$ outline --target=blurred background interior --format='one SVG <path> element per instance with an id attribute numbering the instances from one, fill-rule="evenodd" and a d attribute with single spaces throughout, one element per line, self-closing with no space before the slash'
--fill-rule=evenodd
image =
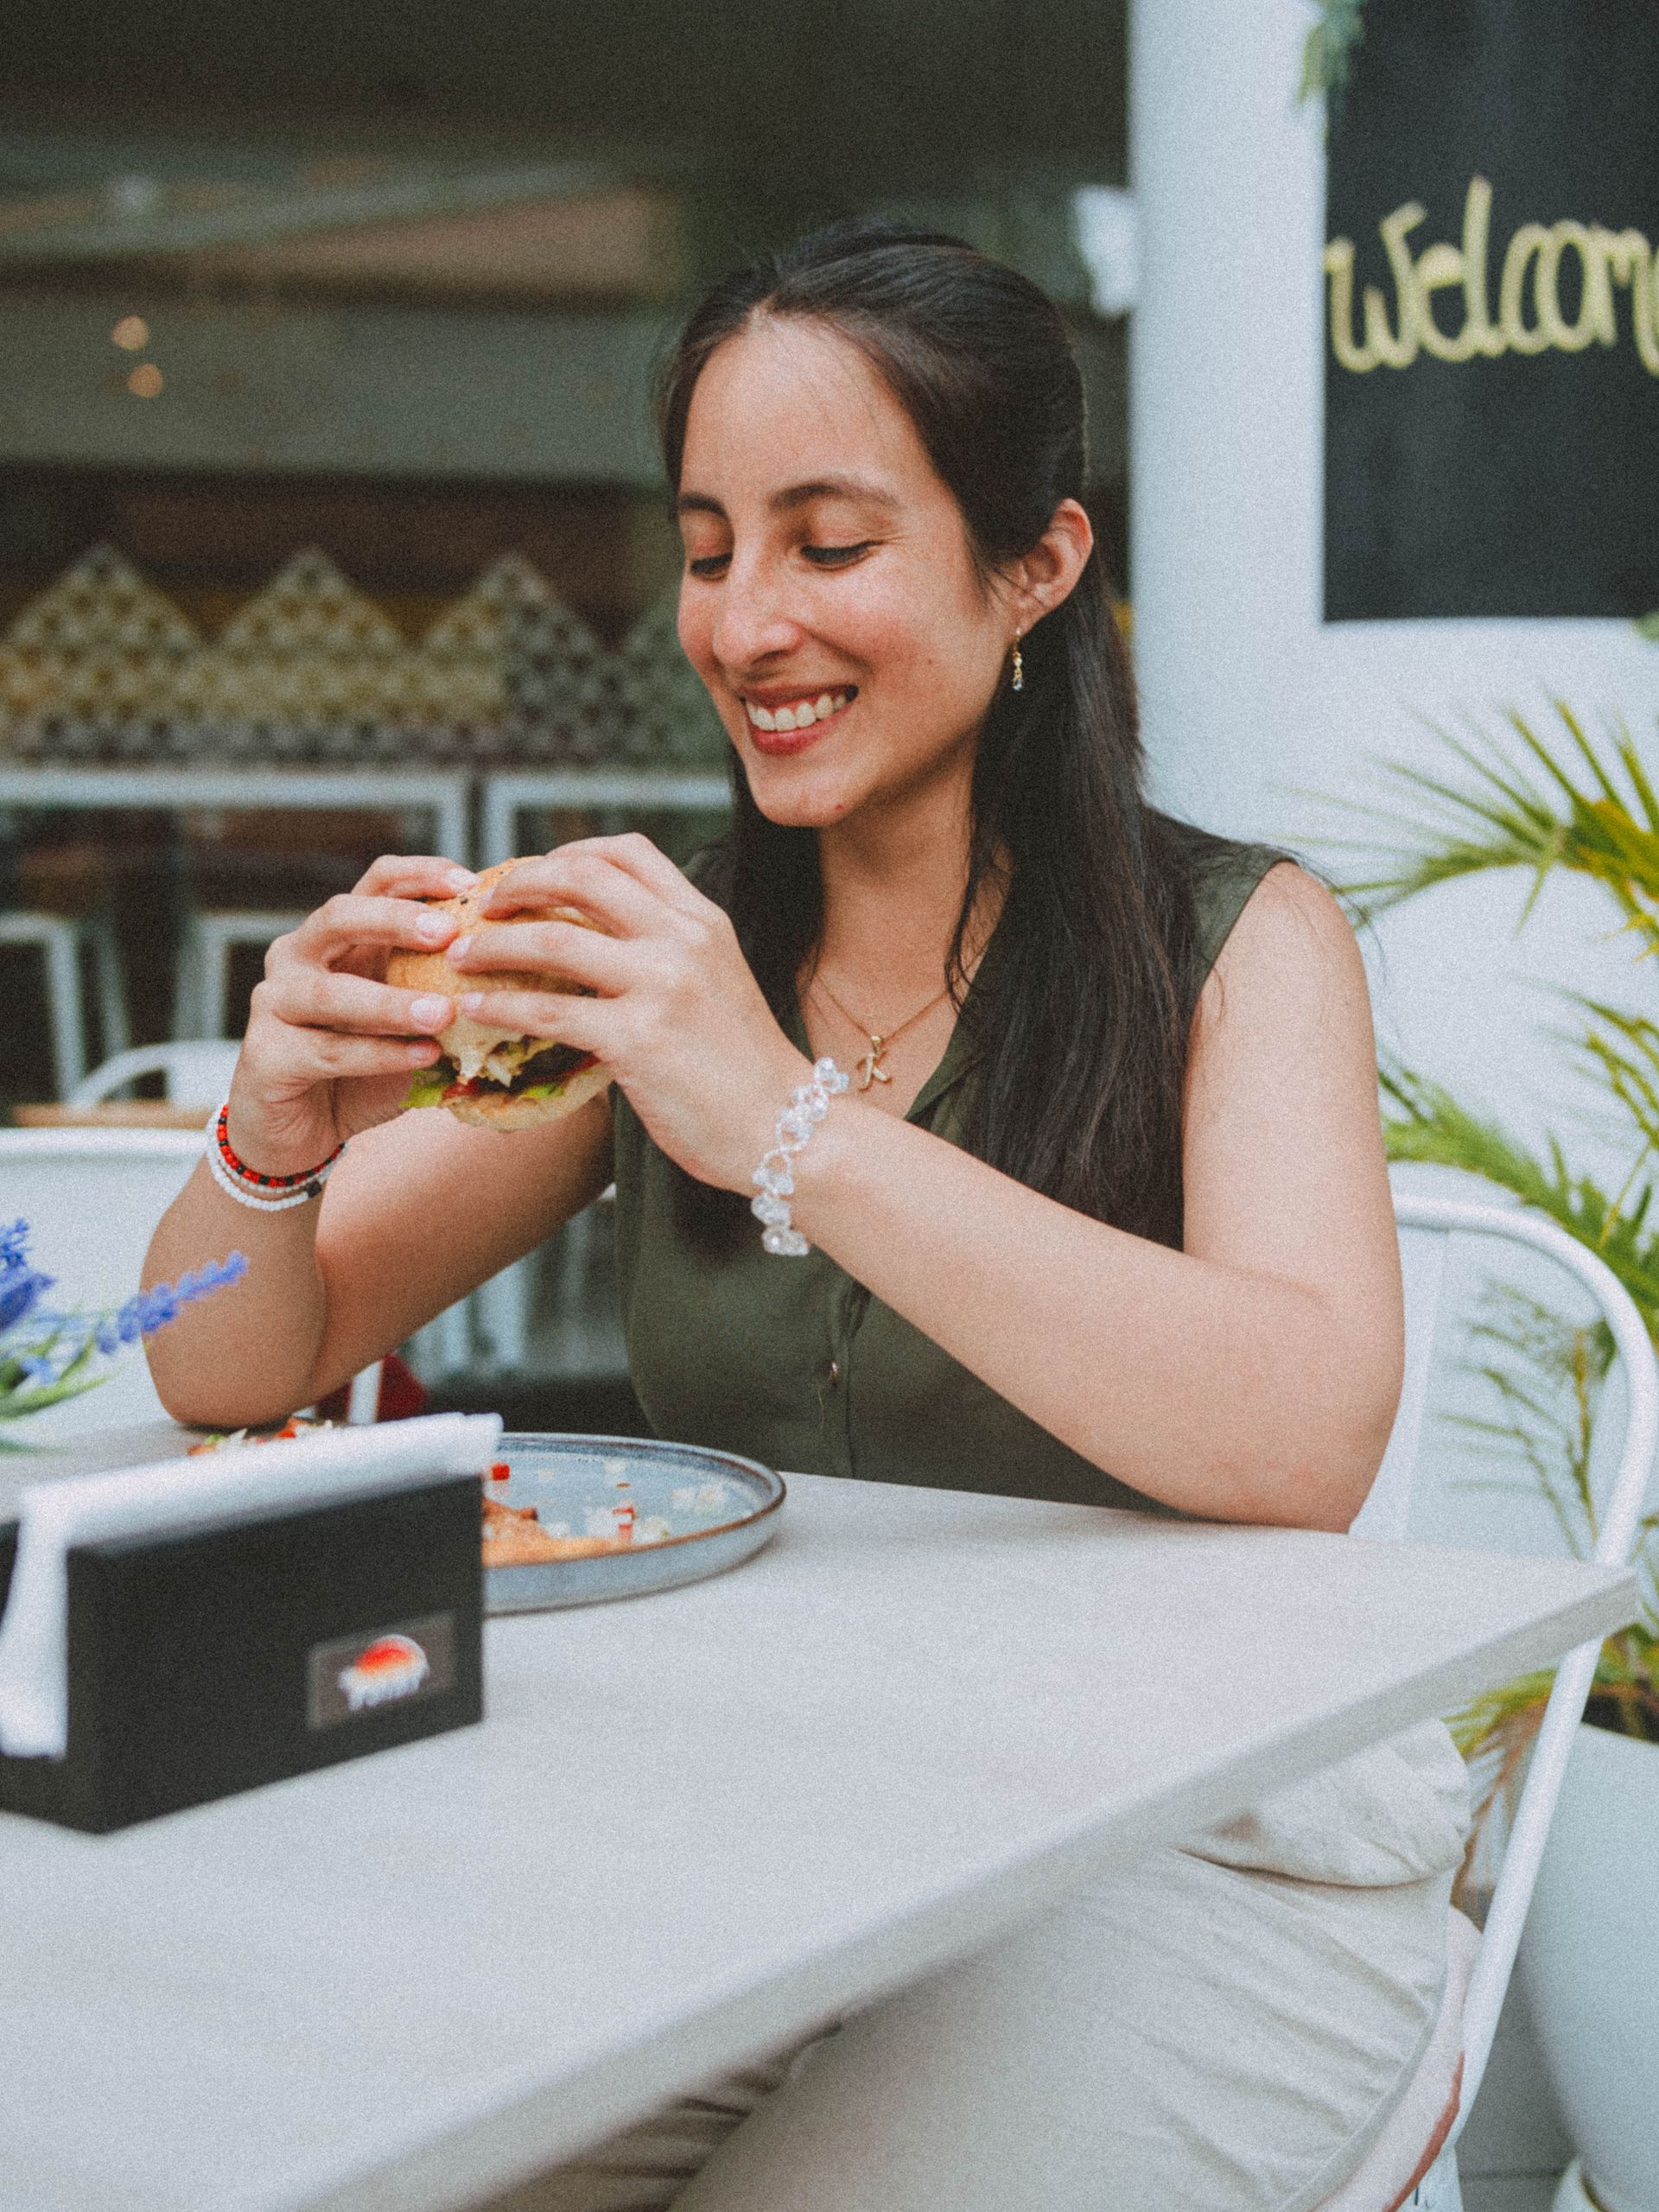
<path id="1" fill-rule="evenodd" d="M 12 0 L 0 109 L 0 982 L 6 1013 L 0 1103 L 11 1111 L 67 1098 L 86 1071 L 124 1048 L 237 1037 L 268 940 L 385 850 L 435 849 L 486 861 L 600 827 L 642 826 L 680 859 L 717 830 L 724 809 L 724 739 L 672 636 L 678 549 L 648 424 L 652 367 L 687 304 L 715 276 L 825 219 L 880 211 L 954 232 L 1016 264 L 1064 303 L 1089 385 L 1095 519 L 1115 578 L 1125 576 L 1125 318 L 1135 276 L 1125 164 L 1125 22 L 1112 0 L 615 0 L 602 9 L 562 0 L 411 0 L 395 11 L 283 0 L 236 14 L 181 0 L 135 10 Z M 488 1400 L 523 1427 L 632 1427 L 601 1210 L 416 1344 L 416 1366 L 447 1403 Z M 168 1078 L 152 1071 L 124 1093 L 159 1100 Z"/>

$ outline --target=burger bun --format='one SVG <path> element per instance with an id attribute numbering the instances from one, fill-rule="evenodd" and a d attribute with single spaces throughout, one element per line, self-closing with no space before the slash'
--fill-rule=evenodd
<path id="1" fill-rule="evenodd" d="M 454 968 L 445 952 L 398 948 L 388 958 L 385 981 L 394 988 L 458 999 L 461 994 L 479 991 L 558 991 L 559 979 L 545 971 Z M 449 1111 L 467 1123 L 505 1130 L 535 1126 L 573 1112 L 607 1089 L 612 1078 L 604 1065 L 596 1063 L 572 1073 L 556 1096 L 525 1097 L 501 1090 L 448 1102 Z M 464 1081 L 483 1072 L 487 1057 L 501 1046 L 522 1046 L 526 1033 L 460 1014 L 435 1039 Z M 491 935 L 508 924 L 477 918 L 494 886 L 524 861 L 512 858 L 486 869 L 468 888 L 449 898 L 427 901 L 436 912 L 454 917 L 460 935 L 471 929 L 475 946 L 486 946 Z M 574 906 L 552 904 L 521 911 L 513 920 L 563 920 L 589 929 L 599 926 Z M 572 983 L 569 989 L 586 995 L 584 988 Z"/>

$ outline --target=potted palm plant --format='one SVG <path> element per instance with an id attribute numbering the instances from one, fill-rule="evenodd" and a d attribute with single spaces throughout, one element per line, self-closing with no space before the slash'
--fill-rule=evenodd
<path id="1" fill-rule="evenodd" d="M 1644 1619 L 1605 1643 L 1563 1789 L 1523 1942 L 1522 1964 L 1542 2057 L 1580 2156 L 1556 2198 L 1557 2212 L 1603 2204 L 1611 2212 L 1659 2211 L 1659 1601 L 1649 1514 L 1639 1538 Z M 1566 705 L 1556 702 L 1560 735 L 1511 714 L 1505 736 L 1445 737 L 1456 763 L 1443 778 L 1400 769 L 1412 796 L 1404 830 L 1370 881 L 1349 887 L 1371 912 L 1457 877 L 1493 868 L 1527 868 L 1539 886 L 1553 869 L 1574 871 L 1599 884 L 1615 906 L 1638 955 L 1659 952 L 1659 798 L 1638 746 L 1623 727 L 1598 744 Z M 1440 1088 L 1401 1068 L 1384 1070 L 1385 1125 L 1392 1156 L 1476 1171 L 1548 1214 L 1610 1264 L 1659 1337 L 1659 1025 L 1582 997 L 1571 1059 L 1629 1131 L 1632 1161 L 1617 1192 L 1571 1168 L 1557 1141 L 1541 1154 Z M 1519 1454 L 1576 1553 L 1587 1554 L 1597 1528 L 1589 1470 L 1596 1409 L 1612 1350 L 1603 1332 L 1574 1328 L 1522 1292 L 1495 1292 L 1478 1326 L 1476 1369 L 1497 1395 L 1493 1417 L 1465 1420 L 1490 1445 Z M 1505 1686 L 1456 1719 L 1452 1730 L 1475 1774 L 1478 1821 L 1465 1874 L 1465 1892 L 1478 1896 L 1539 1723 L 1552 1677 L 1545 1673 Z"/>

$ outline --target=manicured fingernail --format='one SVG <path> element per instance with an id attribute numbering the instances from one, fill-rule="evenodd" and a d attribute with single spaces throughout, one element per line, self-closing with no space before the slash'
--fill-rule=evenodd
<path id="1" fill-rule="evenodd" d="M 458 1001 L 461 1010 L 469 1014 L 476 1014 L 482 1006 L 485 995 L 480 992 L 461 994 Z"/>
<path id="2" fill-rule="evenodd" d="M 410 1007 L 410 1018 L 417 1027 L 435 1029 L 447 1025 L 450 1017 L 450 1002 L 445 998 L 435 995 L 423 995 L 414 1000 Z"/>
<path id="3" fill-rule="evenodd" d="M 407 1047 L 406 1057 L 410 1064 L 416 1065 L 430 1065 L 440 1055 L 439 1049 L 435 1040 L 411 1044 Z"/>
<path id="4" fill-rule="evenodd" d="M 434 912 L 427 912 L 419 917 L 415 925 L 415 933 L 425 942 L 435 944 L 442 942 L 449 936 L 454 926 L 452 918 Z"/>
<path id="5" fill-rule="evenodd" d="M 446 886 L 452 892 L 458 893 L 469 887 L 479 880 L 474 872 L 456 865 L 448 871 L 443 880 Z"/>
<path id="6" fill-rule="evenodd" d="M 467 932 L 457 937 L 448 949 L 452 961 L 459 957 L 464 958 L 470 949 L 473 942 L 472 932 Z"/>

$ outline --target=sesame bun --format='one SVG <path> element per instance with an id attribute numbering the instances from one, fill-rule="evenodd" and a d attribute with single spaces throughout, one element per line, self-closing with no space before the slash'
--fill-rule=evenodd
<path id="1" fill-rule="evenodd" d="M 555 1096 L 515 1096 L 499 1079 L 500 1067 L 487 1065 L 504 1047 L 509 1055 L 521 1055 L 531 1042 L 522 1031 L 508 1030 L 461 1015 L 435 1038 L 461 1084 L 480 1078 L 487 1087 L 466 1096 L 437 1100 L 464 1122 L 505 1130 L 531 1127 L 568 1115 L 607 1088 L 612 1077 L 603 1065 L 590 1060 L 565 1076 Z M 387 961 L 386 981 L 395 988 L 457 999 L 462 991 L 522 990 L 542 993 L 560 988 L 558 979 L 546 972 L 453 968 L 445 952 L 397 949 Z M 495 884 L 523 862 L 512 858 L 482 871 L 474 885 L 451 898 L 425 901 L 438 912 L 453 915 L 463 931 L 470 927 L 476 944 L 483 945 L 505 923 L 476 918 Z M 559 919 L 594 929 L 592 919 L 571 906 L 553 904 L 521 912 L 513 920 Z"/>

